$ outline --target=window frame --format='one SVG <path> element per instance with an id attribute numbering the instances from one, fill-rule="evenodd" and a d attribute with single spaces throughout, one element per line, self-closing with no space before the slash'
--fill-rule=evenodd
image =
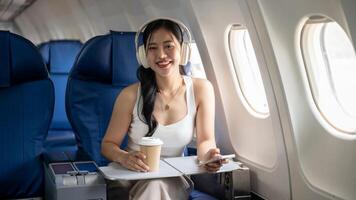
<path id="1" fill-rule="evenodd" d="M 257 75 L 260 80 L 262 88 L 261 88 L 264 93 L 264 99 L 267 107 L 266 112 L 261 111 L 257 109 L 256 109 L 255 105 L 253 105 L 247 96 L 244 85 L 245 85 L 242 81 L 241 75 L 242 76 L 243 76 L 240 71 L 239 69 L 240 67 L 240 63 L 235 61 L 237 60 L 239 56 L 236 52 L 240 52 L 239 48 L 235 50 L 233 50 L 233 46 L 232 42 L 231 35 L 233 31 L 245 31 L 244 35 L 245 34 L 249 35 L 249 31 L 248 30 L 245 26 L 238 24 L 234 24 L 228 29 L 227 40 L 227 45 L 230 59 L 233 66 L 231 67 L 232 71 L 233 72 L 235 77 L 234 78 L 237 82 L 238 86 L 237 90 L 240 98 L 243 103 L 244 106 L 252 116 L 263 119 L 269 117 L 270 115 L 270 111 L 267 99 L 267 96 L 263 81 L 261 72 L 259 68 L 259 65 L 254 47 L 253 48 L 252 40 L 250 40 L 252 46 L 253 56 L 255 56 L 256 61 L 257 65 L 258 74 Z M 243 43 L 244 49 L 248 49 L 247 48 L 246 42 L 243 38 Z M 244 54 L 248 54 L 248 51 L 246 50 Z M 248 56 L 247 60 L 250 60 L 250 56 Z M 260 83 L 256 83 L 258 88 L 259 84 Z M 247 62 L 250 63 L 252 62 Z"/>
<path id="2" fill-rule="evenodd" d="M 343 133 L 354 136 L 356 133 L 356 126 L 350 128 L 350 126 L 346 127 L 342 127 L 339 123 L 331 117 L 330 111 L 326 111 L 324 107 L 320 105 L 319 98 L 319 91 L 316 79 L 315 71 L 319 70 L 314 67 L 317 64 L 323 63 L 322 67 L 323 67 L 326 72 L 326 78 L 328 81 L 329 92 L 332 94 L 330 102 L 337 102 L 331 106 L 337 105 L 339 110 L 341 110 L 344 116 L 348 115 L 348 121 L 355 120 L 356 123 L 356 118 L 352 118 L 345 108 L 338 95 L 337 89 L 336 89 L 331 68 L 333 67 L 330 63 L 330 58 L 328 57 L 325 42 L 325 30 L 328 24 L 326 23 L 335 22 L 345 33 L 346 31 L 337 22 L 333 20 L 326 16 L 315 15 L 309 17 L 302 25 L 300 36 L 299 44 L 300 46 L 299 51 L 301 52 L 302 60 L 306 74 L 307 79 L 307 83 L 314 105 L 317 109 L 322 119 L 335 130 L 340 133 Z M 316 40 L 316 37 L 320 37 L 318 43 L 321 52 L 317 52 L 316 45 L 308 43 L 312 38 Z M 315 55 L 320 53 L 319 57 L 323 60 L 316 58 L 313 61 L 312 57 L 318 57 Z"/>

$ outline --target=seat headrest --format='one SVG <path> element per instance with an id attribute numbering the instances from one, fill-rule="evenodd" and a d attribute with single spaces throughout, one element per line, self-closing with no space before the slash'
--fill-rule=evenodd
<path id="1" fill-rule="evenodd" d="M 40 51 L 50 73 L 64 73 L 68 74 L 70 71 L 72 67 L 77 55 L 82 47 L 82 43 L 78 40 L 51 40 L 51 41 L 43 43 L 39 46 Z"/>
<path id="2" fill-rule="evenodd" d="M 76 62 L 73 67 L 70 77 L 75 79 L 98 82 L 115 86 L 120 86 L 124 87 L 135 82 L 137 82 L 136 71 L 139 65 L 136 59 L 136 53 L 134 40 L 135 36 L 135 32 L 117 32 L 111 31 L 110 34 L 95 37 L 88 41 L 83 47 L 77 58 Z"/>
<path id="3" fill-rule="evenodd" d="M 25 82 L 44 79 L 48 78 L 48 73 L 42 58 L 36 47 L 30 41 L 26 39 L 21 36 L 11 33 L 8 31 L 0 31 L 0 87 L 10 87 L 10 86 Z"/>

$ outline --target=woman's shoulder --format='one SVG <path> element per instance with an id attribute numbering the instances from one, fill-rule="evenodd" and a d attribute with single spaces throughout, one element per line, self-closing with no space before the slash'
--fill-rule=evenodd
<path id="1" fill-rule="evenodd" d="M 197 101 L 204 99 L 208 96 L 210 96 L 214 94 L 214 90 L 212 85 L 210 81 L 206 79 L 198 78 L 193 78 L 192 76 L 192 81 L 194 90 L 194 94 Z"/>
<path id="2" fill-rule="evenodd" d="M 194 84 L 200 84 L 198 85 L 205 84 L 211 84 L 210 81 L 204 78 L 190 77 L 192 80 Z"/>
<path id="3" fill-rule="evenodd" d="M 135 102 L 137 97 L 137 92 L 139 85 L 138 81 L 137 83 L 132 84 L 124 88 L 120 93 L 118 97 L 118 100 L 122 101 Z"/>
<path id="4" fill-rule="evenodd" d="M 200 91 L 204 91 L 213 89 L 211 82 L 209 80 L 201 78 L 192 78 L 194 77 L 191 78 L 193 83 L 194 91 L 196 93 Z"/>

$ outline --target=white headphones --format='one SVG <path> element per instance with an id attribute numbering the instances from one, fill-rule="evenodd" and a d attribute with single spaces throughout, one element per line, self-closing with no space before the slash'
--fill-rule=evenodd
<path id="1" fill-rule="evenodd" d="M 138 63 L 144 67 L 144 68 L 148 68 L 150 67 L 147 62 L 146 55 L 146 50 L 143 44 L 139 46 L 138 46 L 140 33 L 144 31 L 148 24 L 149 24 L 154 21 L 159 20 L 168 20 L 178 24 L 178 25 L 182 32 L 182 39 L 183 41 L 181 45 L 181 59 L 179 64 L 182 65 L 186 65 L 190 59 L 191 49 L 190 45 L 191 41 L 191 35 L 188 28 L 181 22 L 170 18 L 158 18 L 149 21 L 144 24 L 137 32 L 135 36 L 136 55 Z M 186 32 L 188 39 L 188 41 L 184 41 L 184 31 Z"/>

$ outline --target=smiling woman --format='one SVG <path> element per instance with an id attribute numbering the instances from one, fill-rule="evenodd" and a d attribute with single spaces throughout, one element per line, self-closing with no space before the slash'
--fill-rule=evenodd
<path id="1" fill-rule="evenodd" d="M 147 49 L 147 58 L 148 64 L 152 70 L 156 72 L 160 76 L 165 76 L 169 75 L 171 69 L 180 69 L 176 68 L 169 67 L 176 64 L 180 62 L 180 48 L 179 41 L 168 31 L 164 29 L 159 29 L 152 35 L 146 49 Z M 178 74 L 180 73 L 175 73 Z"/>
<path id="2" fill-rule="evenodd" d="M 119 163 L 126 168 L 135 171 L 146 172 L 151 170 L 144 161 L 147 156 L 140 151 L 139 142 L 141 138 L 153 136 L 163 141 L 161 157 L 174 157 L 183 155 L 184 148 L 191 142 L 196 129 L 198 160 L 203 161 L 220 156 L 220 150 L 216 148 L 214 132 L 214 92 L 209 80 L 197 79 L 182 74 L 182 65 L 188 62 L 190 51 L 189 42 L 184 41 L 184 30 L 189 33 L 188 29 L 182 23 L 167 19 L 157 19 L 145 24 L 136 35 L 136 46 L 138 42 L 138 35 L 143 29 L 143 44 L 138 49 L 138 60 L 141 64 L 138 70 L 138 79 L 141 81 L 124 89 L 117 98 L 109 125 L 102 143 L 102 152 L 108 159 Z M 151 180 L 141 180 L 127 183 L 120 180 L 117 184 L 129 192 L 130 198 L 137 199 L 145 198 L 152 199 L 187 199 L 192 188 L 192 181 L 187 177 L 180 177 Z M 215 172 L 228 160 L 224 159 L 220 162 L 207 163 L 203 166 L 208 170 Z M 128 138 L 128 145 L 126 149 L 119 148 L 127 132 Z"/>

